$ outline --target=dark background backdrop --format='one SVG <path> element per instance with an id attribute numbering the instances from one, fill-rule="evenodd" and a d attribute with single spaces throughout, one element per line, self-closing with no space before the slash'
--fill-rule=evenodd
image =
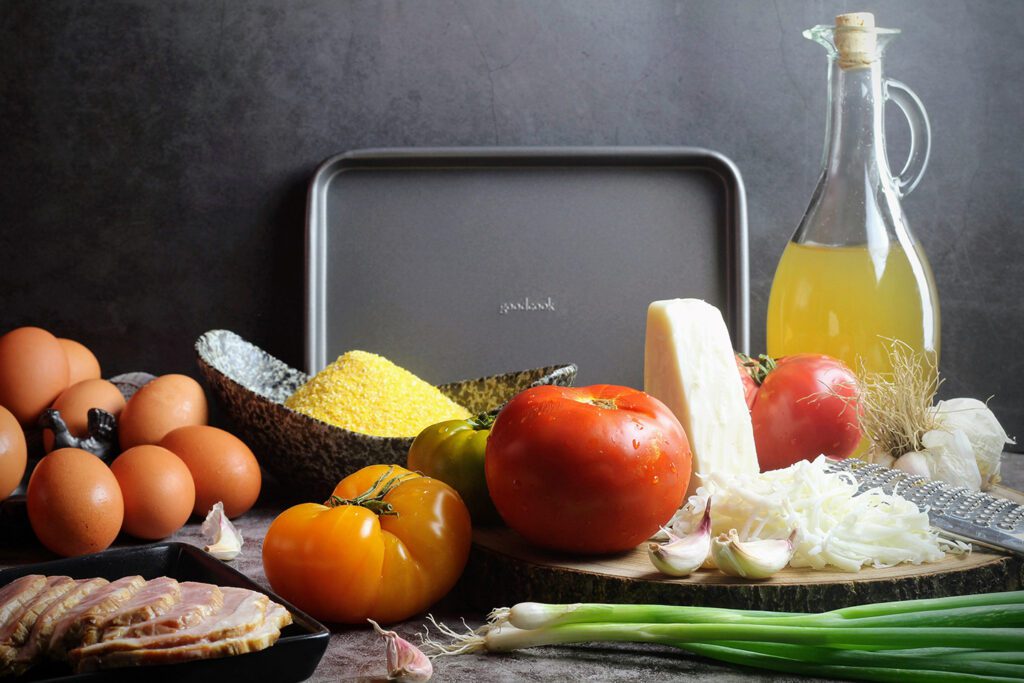
<path id="1" fill-rule="evenodd" d="M 337 152 L 372 146 L 485 145 L 690 145 L 714 148 L 735 160 L 744 176 L 749 200 L 753 349 L 762 349 L 768 289 L 779 255 L 807 205 L 818 170 L 824 128 L 825 64 L 823 49 L 801 38 L 800 31 L 844 11 L 874 10 L 880 24 L 905 30 L 887 51 L 886 73 L 908 83 L 926 102 L 933 128 L 933 155 L 926 177 L 903 205 L 933 264 L 941 297 L 943 394 L 988 397 L 1011 434 L 1024 435 L 1022 270 L 1024 101 L 1024 1 L 877 1 L 866 7 L 828 1 L 663 2 L 630 0 L 477 0 L 64 2 L 1 0 L 0 25 L 0 330 L 31 323 L 83 342 L 97 353 L 107 375 L 130 370 L 194 372 L 191 344 L 207 328 L 230 328 L 295 366 L 302 366 L 303 236 L 306 186 L 318 162 Z M 898 168 L 905 152 L 905 125 L 890 111 L 890 154 Z"/>

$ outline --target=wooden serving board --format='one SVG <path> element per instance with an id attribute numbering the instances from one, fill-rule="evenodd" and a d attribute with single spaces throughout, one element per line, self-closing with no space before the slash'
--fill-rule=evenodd
<path id="1" fill-rule="evenodd" d="M 625 553 L 595 558 L 559 555 L 532 547 L 508 528 L 476 529 L 473 548 L 462 586 L 467 600 L 482 610 L 527 600 L 554 603 L 592 602 L 677 604 L 785 611 L 822 611 L 851 605 L 894 600 L 1020 589 L 1024 582 L 1024 560 L 978 550 L 963 556 L 949 556 L 938 563 L 900 566 L 882 569 L 864 568 L 858 573 L 805 569 L 787 569 L 768 580 L 756 581 L 732 578 L 716 570 L 701 570 L 688 578 L 676 579 L 658 573 L 647 558 L 646 545 Z"/>

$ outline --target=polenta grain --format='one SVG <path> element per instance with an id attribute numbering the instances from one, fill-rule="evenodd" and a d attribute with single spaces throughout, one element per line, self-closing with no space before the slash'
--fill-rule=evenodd
<path id="1" fill-rule="evenodd" d="M 415 436 L 426 427 L 444 420 L 469 418 L 470 414 L 466 409 L 450 400 L 435 387 L 381 356 L 363 351 L 350 351 L 341 356 L 312 378 L 284 402 L 287 407 L 322 421 L 351 431 L 378 436 L 395 437 Z"/>

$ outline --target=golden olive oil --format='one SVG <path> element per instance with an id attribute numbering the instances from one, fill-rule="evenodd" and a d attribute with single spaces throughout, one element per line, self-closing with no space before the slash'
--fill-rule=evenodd
<path id="1" fill-rule="evenodd" d="M 889 241 L 876 248 L 867 245 L 835 246 L 791 242 L 786 247 L 775 274 L 768 307 L 767 348 L 769 354 L 775 357 L 805 352 L 822 353 L 841 359 L 852 369 L 859 370 L 861 359 L 867 372 L 891 372 L 887 353 L 888 339 L 900 340 L 919 353 L 928 354 L 932 363 L 937 367 L 939 348 L 939 318 L 938 301 L 928 263 L 920 249 L 909 255 L 898 242 Z"/>

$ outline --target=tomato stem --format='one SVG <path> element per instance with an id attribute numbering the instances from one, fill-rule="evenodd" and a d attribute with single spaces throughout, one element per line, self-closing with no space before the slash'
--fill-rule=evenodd
<path id="1" fill-rule="evenodd" d="M 324 504 L 328 507 L 337 507 L 347 505 L 354 505 L 366 508 L 380 516 L 391 515 L 397 516 L 398 512 L 394 510 L 392 505 L 384 499 L 391 491 L 411 476 L 415 478 L 416 474 L 412 473 L 391 477 L 395 466 L 390 466 L 367 490 L 353 498 L 347 500 L 333 494 Z"/>
<path id="2" fill-rule="evenodd" d="M 760 386 L 771 372 L 777 367 L 777 363 L 775 359 L 766 354 L 760 354 L 756 359 L 744 353 L 738 353 L 737 355 L 741 361 L 743 367 L 754 381 L 756 385 Z"/>
<path id="3" fill-rule="evenodd" d="M 475 431 L 479 431 L 491 429 L 496 418 L 496 414 L 489 412 L 482 412 L 468 420 L 469 423 Z"/>

